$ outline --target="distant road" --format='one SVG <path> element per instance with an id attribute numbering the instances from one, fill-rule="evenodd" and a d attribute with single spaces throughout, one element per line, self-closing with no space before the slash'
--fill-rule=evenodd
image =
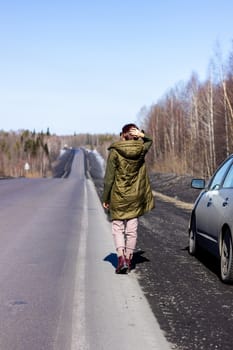
<path id="1" fill-rule="evenodd" d="M 0 180 L 0 350 L 66 350 L 97 349 L 110 350 L 122 349 L 165 350 L 169 348 L 147 303 L 139 286 L 134 271 L 128 276 L 115 275 L 113 266 L 116 258 L 112 243 L 110 223 L 107 221 L 91 180 L 85 177 L 84 156 L 83 151 L 76 151 L 71 171 L 68 178 Z"/>

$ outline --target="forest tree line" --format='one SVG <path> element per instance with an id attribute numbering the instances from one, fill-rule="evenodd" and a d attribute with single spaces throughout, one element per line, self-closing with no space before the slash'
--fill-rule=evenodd
<path id="1" fill-rule="evenodd" d="M 224 159 L 233 152 L 233 52 L 231 52 L 223 64 L 219 50 L 210 63 L 208 77 L 205 82 L 200 82 L 197 75 L 194 72 L 186 84 L 182 83 L 173 88 L 159 101 L 148 110 L 141 111 L 145 114 L 142 123 L 147 131 L 148 129 L 153 139 L 153 144 L 152 149 L 149 155 L 149 162 L 155 171 L 164 172 L 170 172 L 203 176 L 208 178 Z"/>
<path id="2" fill-rule="evenodd" d="M 141 108 L 139 126 L 144 129 L 146 133 L 150 134 L 153 140 L 152 147 L 148 154 L 147 161 L 151 170 L 158 172 L 196 175 L 208 178 L 216 168 L 229 154 L 233 153 L 233 50 L 223 63 L 219 51 L 210 63 L 208 76 L 205 81 L 200 82 L 197 74 L 193 73 L 188 82 L 179 83 L 167 93 L 155 104 L 148 108 Z M 0 130 L 0 177 L 11 176 L 15 177 L 22 176 L 51 176 L 53 164 L 59 159 L 59 155 L 65 144 L 74 148 L 83 147 L 90 149 L 97 149 L 105 160 L 108 154 L 107 148 L 114 141 L 119 139 L 119 135 L 109 134 L 77 134 L 65 136 L 52 135 L 49 130 L 38 133 L 27 130 L 5 132 Z M 30 170 L 25 170 L 25 163 L 30 165 Z"/>
<path id="3" fill-rule="evenodd" d="M 49 129 L 45 132 L 42 131 L 38 133 L 34 131 L 27 130 L 11 131 L 7 132 L 0 129 L 0 178 L 11 177 L 49 177 L 53 175 L 53 169 L 59 161 L 59 158 L 66 148 L 76 148 L 83 147 L 92 150 L 97 149 L 105 159 L 107 157 L 107 146 L 116 139 L 116 135 L 102 135 L 80 134 L 75 135 L 59 136 L 50 133 Z"/>

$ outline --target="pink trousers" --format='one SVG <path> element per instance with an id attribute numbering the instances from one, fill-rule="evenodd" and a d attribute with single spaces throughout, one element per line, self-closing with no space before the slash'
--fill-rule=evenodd
<path id="1" fill-rule="evenodd" d="M 112 223 L 112 230 L 113 238 L 116 249 L 117 251 L 120 247 L 124 249 L 126 255 L 131 254 L 133 254 L 133 252 L 136 246 L 137 238 L 138 218 L 132 218 L 134 219 L 122 220 L 113 220 Z"/>

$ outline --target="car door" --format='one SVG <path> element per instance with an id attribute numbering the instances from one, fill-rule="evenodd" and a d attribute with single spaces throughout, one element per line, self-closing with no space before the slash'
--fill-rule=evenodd
<path id="1" fill-rule="evenodd" d="M 218 225 L 218 216 L 216 215 L 217 209 L 216 202 L 217 204 L 217 198 L 219 193 L 219 189 L 213 189 L 206 191 L 202 196 L 197 206 L 196 211 L 196 228 L 198 233 L 203 234 L 211 235 L 211 231 L 214 226 Z"/>
<path id="2" fill-rule="evenodd" d="M 222 204 L 223 221 L 221 225 L 226 224 L 230 227 L 231 231 L 233 227 L 233 164 L 232 164 L 224 180 L 221 192 L 222 201 L 221 206 Z"/>
<path id="3" fill-rule="evenodd" d="M 211 180 L 207 189 L 203 194 L 198 203 L 195 211 L 196 215 L 196 228 L 198 233 L 206 235 L 214 240 L 217 240 L 220 225 L 222 221 L 223 213 L 223 199 L 221 190 L 224 179 L 229 168 L 232 163 L 232 157 L 224 163 L 220 167 L 215 173 Z"/>
<path id="4" fill-rule="evenodd" d="M 225 205 L 226 201 L 226 194 L 224 189 L 221 188 L 217 190 L 212 192 L 212 194 L 210 198 L 210 207 L 208 223 L 208 235 L 211 237 L 216 241 L 218 240 L 219 235 L 221 231 L 221 227 L 223 226 L 224 220 Z"/>

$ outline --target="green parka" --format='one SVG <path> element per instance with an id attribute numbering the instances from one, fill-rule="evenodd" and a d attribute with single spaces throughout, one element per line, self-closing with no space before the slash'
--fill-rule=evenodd
<path id="1" fill-rule="evenodd" d="M 104 181 L 103 202 L 110 204 L 110 215 L 112 220 L 121 220 L 135 218 L 140 216 L 151 210 L 154 206 L 154 201 L 148 175 L 147 174 L 145 162 L 145 155 L 151 146 L 152 140 L 146 136 L 143 139 L 119 141 L 112 144 L 109 148 L 109 154 L 107 162 Z"/>

